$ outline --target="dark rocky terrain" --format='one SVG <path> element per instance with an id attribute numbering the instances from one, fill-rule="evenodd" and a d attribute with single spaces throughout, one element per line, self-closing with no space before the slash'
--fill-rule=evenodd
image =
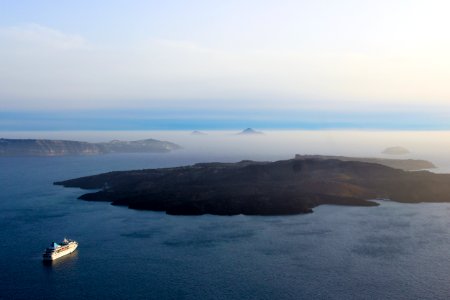
<path id="1" fill-rule="evenodd" d="M 167 152 L 182 148 L 174 143 L 152 139 L 133 141 L 121 141 L 115 140 L 105 143 L 92 143 L 76 141 L 60 140 L 32 139 L 0 139 L 0 156 L 53 156 L 76 155 L 94 155 L 112 153 L 161 152 Z"/>
<path id="2" fill-rule="evenodd" d="M 407 171 L 414 171 L 428 169 L 433 169 L 437 167 L 431 162 L 425 160 L 409 159 L 396 159 L 374 158 L 353 157 L 337 156 L 309 155 L 301 155 L 297 154 L 294 159 L 337 159 L 343 161 L 355 161 L 371 163 L 375 163 L 383 165 L 394 168 L 401 169 Z"/>
<path id="3" fill-rule="evenodd" d="M 80 199 L 92 201 L 108 201 L 116 205 L 125 205 L 131 208 L 159 211 L 164 211 L 169 214 L 192 215 L 206 214 L 227 215 L 243 214 L 254 215 L 271 215 L 294 214 L 311 212 L 314 207 L 323 204 L 370 206 L 377 206 L 371 199 L 389 199 L 393 201 L 409 203 L 426 202 L 450 202 L 450 174 L 436 174 L 426 171 L 409 172 L 377 164 L 357 161 L 344 161 L 336 159 L 292 159 L 282 161 L 266 162 L 242 161 L 238 163 L 203 163 L 183 167 L 114 172 L 58 182 L 54 184 L 65 186 L 99 190 L 82 195 Z"/>

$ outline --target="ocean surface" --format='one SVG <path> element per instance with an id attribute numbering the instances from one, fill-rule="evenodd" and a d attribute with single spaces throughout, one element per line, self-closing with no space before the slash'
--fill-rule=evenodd
<path id="1" fill-rule="evenodd" d="M 84 191 L 51 185 L 55 181 L 110 171 L 184 165 L 202 161 L 236 161 L 244 157 L 218 155 L 209 157 L 181 151 L 168 154 L 111 155 L 84 157 L 0 158 L 0 299 L 295 299 L 450 299 L 450 204 L 401 204 L 384 201 L 379 207 L 344 207 L 327 205 L 316 208 L 313 214 L 289 216 L 169 216 L 159 212 L 137 211 L 100 202 L 87 202 L 75 199 Z M 47 266 L 41 262 L 41 254 L 51 241 L 61 241 L 65 237 L 76 239 L 80 245 L 75 253 Z"/>

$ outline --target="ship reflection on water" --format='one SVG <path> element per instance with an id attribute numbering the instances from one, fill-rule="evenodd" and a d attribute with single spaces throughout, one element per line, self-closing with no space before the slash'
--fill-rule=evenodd
<path id="1" fill-rule="evenodd" d="M 42 260 L 42 264 L 43 264 L 45 270 L 48 270 L 49 272 L 61 270 L 69 270 L 74 268 L 77 263 L 78 259 L 78 250 L 75 250 L 75 251 L 56 260 Z"/>

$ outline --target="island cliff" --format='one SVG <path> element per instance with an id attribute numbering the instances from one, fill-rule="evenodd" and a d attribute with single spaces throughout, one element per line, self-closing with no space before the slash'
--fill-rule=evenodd
<path id="1" fill-rule="evenodd" d="M 133 141 L 121 141 L 115 140 L 105 143 L 92 143 L 76 141 L 60 140 L 32 139 L 2 139 L 0 141 L 0 156 L 53 156 L 76 155 L 94 155 L 110 153 L 126 153 L 147 152 L 151 153 L 158 152 L 167 152 L 182 148 L 174 143 L 152 139 Z"/>
<path id="2" fill-rule="evenodd" d="M 118 205 L 125 205 L 131 208 L 164 211 L 169 214 L 196 215 L 202 214 L 231 215 L 239 214 L 258 215 L 271 215 L 292 214 L 312 212 L 313 207 L 323 204 L 374 206 L 378 205 L 370 199 L 389 199 L 393 201 L 414 203 L 419 202 L 450 202 L 450 174 L 436 174 L 426 171 L 409 172 L 373 163 L 332 159 L 293 159 L 275 162 L 264 162 L 242 161 L 238 163 L 202 163 L 184 167 L 113 172 L 54 183 L 68 187 L 75 187 L 100 190 L 82 195 L 80 199 L 94 201 L 108 201 Z"/>

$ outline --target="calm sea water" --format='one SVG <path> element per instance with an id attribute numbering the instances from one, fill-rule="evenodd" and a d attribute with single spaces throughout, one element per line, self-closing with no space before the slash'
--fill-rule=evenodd
<path id="1" fill-rule="evenodd" d="M 402 204 L 383 202 L 378 208 L 322 206 L 315 209 L 315 213 L 306 215 L 269 217 L 247 216 L 220 217 L 207 215 L 191 217 L 166 215 L 162 213 L 132 210 L 103 203 L 75 200 L 83 191 L 52 186 L 53 181 L 114 170 L 173 166 L 213 160 L 238 160 L 238 157 L 203 157 L 181 151 L 172 154 L 156 155 L 111 155 L 90 157 L 38 158 L 0 158 L 0 298 L 5 299 L 235 299 L 448 299 L 450 295 L 450 204 Z M 58 241 L 66 236 L 80 242 L 79 250 L 48 267 L 41 262 L 41 253 L 50 241 Z"/>

